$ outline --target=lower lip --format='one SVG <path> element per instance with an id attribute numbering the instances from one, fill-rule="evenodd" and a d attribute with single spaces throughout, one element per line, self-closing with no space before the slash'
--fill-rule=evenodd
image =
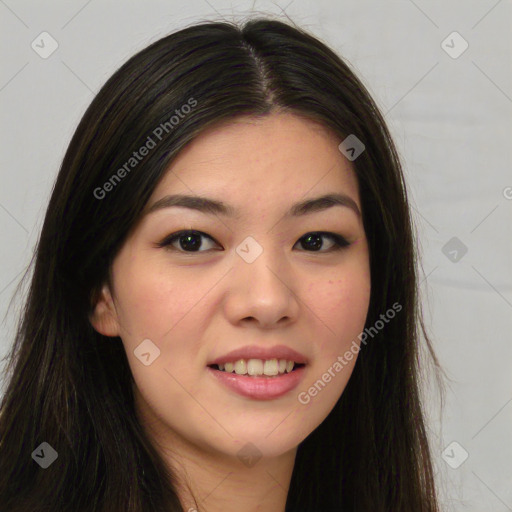
<path id="1" fill-rule="evenodd" d="M 245 375 L 239 375 L 218 370 L 208 367 L 209 372 L 224 385 L 238 394 L 249 398 L 261 400 L 269 400 L 281 397 L 298 386 L 305 373 L 305 366 L 302 366 L 289 373 L 271 377 L 253 377 Z"/>

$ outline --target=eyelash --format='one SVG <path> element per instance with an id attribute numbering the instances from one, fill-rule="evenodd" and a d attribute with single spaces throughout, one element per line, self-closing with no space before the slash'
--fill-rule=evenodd
<path id="1" fill-rule="evenodd" d="M 185 251 L 171 246 L 172 243 L 179 238 L 188 234 L 196 234 L 208 238 L 216 243 L 217 243 L 212 237 L 200 231 L 194 230 L 181 230 L 183 231 L 176 232 L 168 236 L 162 241 L 155 245 L 170 251 L 193 255 L 199 253 L 208 252 L 206 251 Z M 330 249 L 326 251 L 304 251 L 307 252 L 318 253 L 322 254 L 334 252 L 342 250 L 351 245 L 344 237 L 330 232 L 315 231 L 307 233 L 300 238 L 297 243 L 298 243 L 308 235 L 312 234 L 327 238 L 334 242 L 335 245 Z"/>

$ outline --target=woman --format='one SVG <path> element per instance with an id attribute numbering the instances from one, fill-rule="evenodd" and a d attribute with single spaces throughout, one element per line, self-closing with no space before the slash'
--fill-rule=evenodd
<path id="1" fill-rule="evenodd" d="M 9 363 L 12 372 L 2 404 L 0 419 L 0 509 L 4 511 L 254 511 L 438 511 L 434 477 L 419 394 L 418 342 L 423 328 L 418 300 L 415 246 L 406 190 L 397 154 L 384 121 L 366 89 L 337 55 L 314 37 L 282 22 L 260 19 L 243 25 L 204 22 L 162 38 L 130 59 L 104 85 L 84 115 L 70 143 L 54 188 L 37 248 L 30 290 Z M 433 363 L 438 363 L 425 335 Z"/>

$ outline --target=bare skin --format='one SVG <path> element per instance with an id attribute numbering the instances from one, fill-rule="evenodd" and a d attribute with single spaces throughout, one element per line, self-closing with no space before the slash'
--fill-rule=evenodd
<path id="1" fill-rule="evenodd" d="M 114 260 L 112 289 L 105 284 L 90 323 L 106 336 L 121 336 L 135 381 L 136 409 L 143 425 L 180 483 L 178 490 L 185 512 L 284 511 L 298 445 L 327 417 L 345 388 L 358 356 L 354 357 L 340 372 L 332 373 L 333 363 L 348 350 L 364 327 L 371 289 L 368 247 L 362 220 L 358 183 L 351 163 L 338 150 L 340 139 L 313 122 L 290 114 L 273 114 L 262 119 L 243 118 L 208 129 L 181 152 L 155 190 L 145 210 L 168 194 L 197 195 L 223 201 L 240 212 L 234 217 L 210 214 L 175 206 L 155 210 L 141 219 Z M 241 396 L 218 381 L 207 366 L 213 359 L 247 345 L 267 346 L 285 345 L 307 356 L 304 376 L 297 388 L 276 399 L 262 400 Z M 285 216 L 294 203 L 330 193 L 345 194 L 357 207 L 335 206 L 299 217 Z M 179 238 L 164 248 L 156 244 L 180 230 L 196 230 L 209 236 L 195 237 L 200 249 L 193 251 Z M 301 243 L 305 236 L 320 231 L 343 236 L 351 245 L 338 250 L 330 237 L 320 236 L 321 249 L 313 250 L 311 244 Z M 235 251 L 250 235 L 264 251 L 250 264 Z M 133 352 L 147 338 L 161 354 L 147 367 Z M 331 367 L 329 383 L 306 403 L 297 400 L 300 392 L 306 393 Z M 249 461 L 238 453 L 244 447 L 250 452 Z"/>

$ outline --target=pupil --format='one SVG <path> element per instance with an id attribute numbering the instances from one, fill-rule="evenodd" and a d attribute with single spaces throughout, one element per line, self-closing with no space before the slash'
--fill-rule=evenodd
<path id="1" fill-rule="evenodd" d="M 309 243 L 312 239 L 315 240 L 316 238 L 316 242 L 315 242 L 311 245 L 309 245 L 309 248 L 312 248 L 316 250 L 320 249 L 322 246 L 322 237 L 317 234 L 310 234 L 304 239 L 302 244 L 305 249 L 305 244 Z"/>
<path id="2" fill-rule="evenodd" d="M 180 238 L 180 245 L 182 249 L 195 250 L 199 248 L 201 244 L 201 241 L 199 235 L 195 234 L 189 234 L 187 235 L 182 235 Z M 183 240 L 186 240 L 186 242 L 182 243 Z M 195 243 L 193 242 L 194 238 L 195 236 Z"/>

